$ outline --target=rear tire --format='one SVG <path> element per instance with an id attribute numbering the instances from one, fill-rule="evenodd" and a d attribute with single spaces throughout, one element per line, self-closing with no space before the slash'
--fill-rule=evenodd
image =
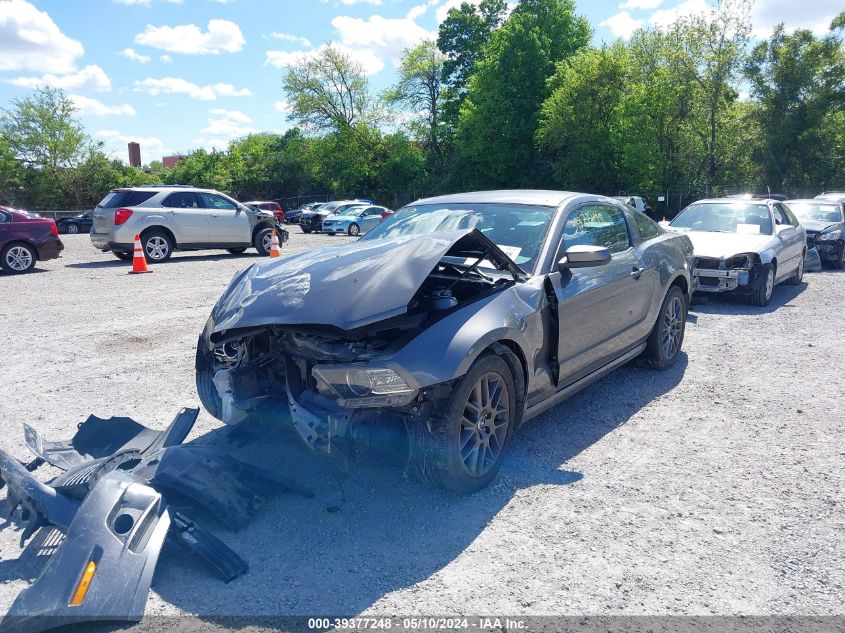
<path id="1" fill-rule="evenodd" d="M 750 300 L 751 304 L 760 307 L 764 307 L 768 305 L 773 294 L 775 275 L 776 269 L 774 264 L 765 264 L 762 268 L 762 272 L 763 282 L 757 290 L 750 295 Z"/>
<path id="2" fill-rule="evenodd" d="M 174 245 L 172 240 L 167 233 L 159 229 L 153 229 L 141 235 L 141 244 L 147 263 L 161 263 L 168 260 L 172 254 Z"/>
<path id="3" fill-rule="evenodd" d="M 442 416 L 432 421 L 431 433 L 425 432 L 425 474 L 435 486 L 451 491 L 466 494 L 478 491 L 490 484 L 500 468 L 516 418 L 517 395 L 510 366 L 500 356 L 483 355 L 473 363 L 469 370 L 456 384 Z"/>
<path id="4" fill-rule="evenodd" d="M 112 251 L 113 255 L 119 259 L 125 261 L 131 261 L 133 258 L 133 253 L 124 252 L 118 251 Z"/>
<path id="5" fill-rule="evenodd" d="M 789 278 L 788 283 L 791 285 L 800 285 L 803 279 L 805 263 L 806 252 L 802 252 L 802 255 L 795 273 Z"/>
<path id="6" fill-rule="evenodd" d="M 8 245 L 0 252 L 0 268 L 11 274 L 22 274 L 30 271 L 35 267 L 37 260 L 37 253 L 33 247 L 27 244 L 20 242 L 16 242 Z"/>
<path id="7" fill-rule="evenodd" d="M 197 392 L 201 402 L 207 411 L 218 420 L 222 421 L 222 401 L 213 383 L 214 371 L 213 373 L 214 363 L 213 354 L 204 347 L 202 339 L 200 339 L 197 345 L 195 365 L 196 375 L 196 382 Z"/>
<path id="8" fill-rule="evenodd" d="M 688 303 L 685 293 L 677 286 L 672 286 L 664 297 L 657 320 L 647 342 L 646 348 L 640 356 L 640 363 L 644 366 L 655 369 L 666 369 L 675 363 L 682 349 L 688 308 Z"/>
<path id="9" fill-rule="evenodd" d="M 67 234 L 76 234 L 80 233 L 80 228 L 78 224 L 73 223 L 69 223 L 66 227 L 66 229 L 65 230 Z"/>
<path id="10" fill-rule="evenodd" d="M 307 228 L 301 226 L 300 229 L 301 227 L 302 232 L 306 234 L 310 234 L 311 233 L 311 229 Z"/>
<path id="11" fill-rule="evenodd" d="M 226 249 L 228 253 L 235 255 L 239 255 L 243 254 L 246 250 L 246 247 L 240 247 L 238 248 L 230 248 Z"/>

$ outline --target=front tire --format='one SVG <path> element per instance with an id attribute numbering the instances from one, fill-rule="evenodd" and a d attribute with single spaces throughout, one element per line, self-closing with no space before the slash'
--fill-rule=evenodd
<path id="1" fill-rule="evenodd" d="M 228 253 L 235 255 L 239 255 L 243 254 L 246 250 L 246 248 L 244 247 L 241 247 L 237 248 L 230 248 L 226 249 Z"/>
<path id="2" fill-rule="evenodd" d="M 775 268 L 774 264 L 765 264 L 762 269 L 763 282 L 760 287 L 750 295 L 750 300 L 751 304 L 760 307 L 764 307 L 768 305 L 771 299 L 773 293 L 775 277 Z"/>
<path id="3" fill-rule="evenodd" d="M 306 234 L 310 234 L 311 233 L 311 229 L 306 228 L 301 226 L 301 228 L 302 232 Z"/>
<path id="4" fill-rule="evenodd" d="M 832 263 L 833 268 L 837 270 L 842 270 L 845 266 L 845 242 L 840 242 L 839 247 L 838 257 Z"/>
<path id="5" fill-rule="evenodd" d="M 353 223 L 349 226 L 348 231 L 348 235 L 351 236 L 358 236 L 360 232 L 360 226 L 355 223 Z"/>
<path id="6" fill-rule="evenodd" d="M 0 268 L 9 273 L 14 274 L 19 274 L 28 272 L 34 268 L 37 261 L 37 253 L 34 248 L 27 244 L 18 242 L 7 245 L 0 253 Z"/>
<path id="7" fill-rule="evenodd" d="M 680 353 L 684 339 L 688 305 L 685 293 L 677 286 L 672 286 L 664 297 L 656 323 L 648 339 L 646 348 L 640 357 L 641 365 L 655 369 L 666 369 L 675 363 Z"/>
<path id="8" fill-rule="evenodd" d="M 500 356 L 483 355 L 473 363 L 468 372 L 457 382 L 442 416 L 433 422 L 430 434 L 426 434 L 426 473 L 434 485 L 447 490 L 465 494 L 475 492 L 489 485 L 500 469 L 516 416 L 517 396 L 510 367 Z"/>
<path id="9" fill-rule="evenodd" d="M 147 263 L 161 263 L 168 260 L 171 256 L 173 251 L 173 243 L 168 234 L 158 229 L 154 229 L 141 235 L 141 243 Z"/>
<path id="10" fill-rule="evenodd" d="M 80 233 L 80 229 L 79 225 L 72 223 L 71 223 L 66 226 L 65 232 L 68 234 L 76 234 Z"/>
<path id="11" fill-rule="evenodd" d="M 268 256 L 271 248 L 273 229 L 265 228 L 256 232 L 253 242 L 258 254 L 262 256 Z"/>

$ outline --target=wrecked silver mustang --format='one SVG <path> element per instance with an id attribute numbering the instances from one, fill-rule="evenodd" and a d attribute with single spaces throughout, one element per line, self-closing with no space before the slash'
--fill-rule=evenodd
<path id="1" fill-rule="evenodd" d="M 405 207 L 355 242 L 256 264 L 237 274 L 214 308 L 198 343 L 196 362 L 198 392 L 207 411 L 227 424 L 280 422 L 290 424 L 311 449 L 351 455 L 401 435 L 408 466 L 423 479 L 450 490 L 468 492 L 482 488 L 494 478 L 513 429 L 636 356 L 657 369 L 676 361 L 683 341 L 694 249 L 688 237 L 669 232 L 617 201 L 599 196 L 561 192 L 520 190 L 462 194 L 421 200 Z"/>

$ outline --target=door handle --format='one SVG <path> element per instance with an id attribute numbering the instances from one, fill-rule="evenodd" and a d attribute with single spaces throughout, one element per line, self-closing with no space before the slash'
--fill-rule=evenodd
<path id="1" fill-rule="evenodd" d="M 218 214 L 214 213 L 213 213 L 209 215 L 211 215 L 211 217 L 219 217 Z"/>
<path id="2" fill-rule="evenodd" d="M 640 279 L 639 278 L 643 273 L 647 269 L 643 268 L 634 267 L 631 273 L 630 272 L 630 276 L 636 279 Z"/>

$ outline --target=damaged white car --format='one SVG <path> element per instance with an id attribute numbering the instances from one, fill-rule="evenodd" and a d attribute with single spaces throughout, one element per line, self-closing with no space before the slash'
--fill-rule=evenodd
<path id="1" fill-rule="evenodd" d="M 658 369 L 672 365 L 680 354 L 691 287 L 692 245 L 688 237 L 665 231 L 649 218 L 612 199 L 592 195 L 547 191 L 501 191 L 461 194 L 418 201 L 398 211 L 356 242 L 253 265 L 236 276 L 213 310 L 199 341 L 196 362 L 198 392 L 206 409 L 227 424 L 279 422 L 292 425 L 311 449 L 352 454 L 373 444 L 404 452 L 411 471 L 440 487 L 465 492 L 479 489 L 492 481 L 514 428 L 635 357 Z"/>
<path id="2" fill-rule="evenodd" d="M 690 237 L 694 246 L 695 254 L 694 283 L 698 292 L 736 292 L 747 296 L 751 303 L 758 306 L 766 306 L 770 302 L 775 285 L 783 281 L 798 285 L 802 281 L 807 247 L 806 232 L 792 212 L 781 202 L 774 200 L 745 200 L 723 198 L 701 200 L 686 207 L 676 218 L 665 226 Z"/>

